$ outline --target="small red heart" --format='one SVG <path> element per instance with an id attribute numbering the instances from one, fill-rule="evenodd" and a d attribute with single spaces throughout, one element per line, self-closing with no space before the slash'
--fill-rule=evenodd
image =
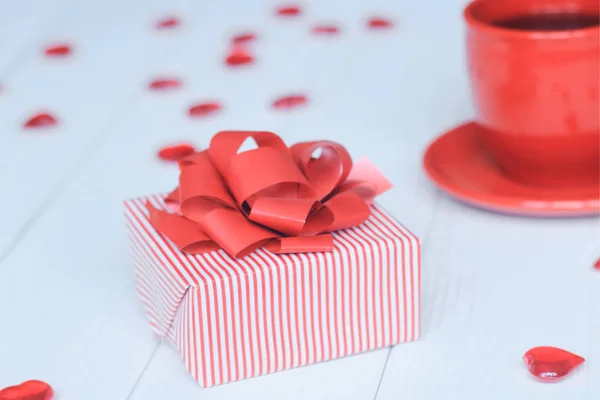
<path id="1" fill-rule="evenodd" d="M 560 380 L 566 376 L 585 361 L 585 359 L 575 354 L 559 348 L 547 346 L 535 347 L 529 350 L 524 354 L 523 359 L 530 373 L 537 379 L 544 382 L 554 382 Z"/>
<path id="2" fill-rule="evenodd" d="M 46 56 L 51 57 L 62 57 L 71 54 L 72 50 L 69 44 L 57 44 L 55 45 L 47 46 L 44 52 Z"/>
<path id="3" fill-rule="evenodd" d="M 45 382 L 37 380 L 29 380 L 18 385 L 7 387 L 0 391 L 0 400 L 51 400 L 53 397 L 53 389 Z"/>
<path id="4" fill-rule="evenodd" d="M 152 90 L 162 90 L 162 91 L 166 90 L 175 89 L 179 88 L 182 84 L 178 79 L 174 78 L 160 78 L 156 79 L 149 84 L 149 88 Z"/>
<path id="5" fill-rule="evenodd" d="M 339 33 L 339 28 L 333 25 L 317 25 L 312 28 L 312 34 L 329 35 L 333 35 Z"/>
<path id="6" fill-rule="evenodd" d="M 281 97 L 275 100 L 272 104 L 273 107 L 277 109 L 291 109 L 306 105 L 308 101 L 307 96 L 300 94 L 294 94 L 287 96 Z"/>
<path id="7" fill-rule="evenodd" d="M 55 126 L 58 122 L 56 118 L 50 114 L 45 112 L 40 112 L 32 116 L 25 122 L 24 127 L 29 129 L 34 128 L 45 128 Z"/>
<path id="8" fill-rule="evenodd" d="M 276 10 L 277 15 L 289 17 L 290 16 L 297 16 L 301 14 L 301 9 L 299 6 L 293 5 L 288 5 L 286 6 L 281 6 Z"/>
<path id="9" fill-rule="evenodd" d="M 171 29 L 176 27 L 180 25 L 181 23 L 180 19 L 178 17 L 172 16 L 171 17 L 167 17 L 157 21 L 156 25 L 156 29 L 162 30 L 163 29 Z"/>
<path id="10" fill-rule="evenodd" d="M 188 112 L 189 116 L 194 117 L 204 117 L 215 113 L 219 111 L 223 107 L 217 102 L 203 102 L 205 103 L 200 103 L 193 106 L 189 108 Z"/>
<path id="11" fill-rule="evenodd" d="M 179 161 L 192 154 L 196 152 L 196 150 L 192 144 L 183 143 L 163 147 L 158 151 L 158 156 L 161 160 L 169 162 L 175 162 Z"/>
<path id="12" fill-rule="evenodd" d="M 598 271 L 600 271 L 600 258 L 595 262 L 594 267 L 594 269 Z"/>
<path id="13" fill-rule="evenodd" d="M 225 62 L 230 66 L 239 66 L 249 64 L 254 61 L 254 57 L 248 52 L 246 48 L 241 45 L 234 45 L 226 57 Z"/>
<path id="14" fill-rule="evenodd" d="M 256 34 L 251 32 L 246 32 L 248 33 L 244 33 L 236 35 L 232 38 L 232 43 L 235 44 L 241 44 L 251 42 L 255 40 L 256 40 L 257 36 Z"/>
<path id="15" fill-rule="evenodd" d="M 387 29 L 393 27 L 394 23 L 390 20 L 382 17 L 372 17 L 368 22 L 368 26 L 373 29 Z"/>

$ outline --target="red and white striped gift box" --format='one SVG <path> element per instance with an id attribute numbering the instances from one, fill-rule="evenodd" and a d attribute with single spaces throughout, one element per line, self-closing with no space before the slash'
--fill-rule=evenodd
<path id="1" fill-rule="evenodd" d="M 126 218 L 135 265 L 137 292 L 147 312 L 151 326 L 156 334 L 171 341 L 179 351 L 189 371 L 203 388 L 336 358 L 417 339 L 420 334 L 420 242 L 413 234 L 387 214 L 380 206 L 372 205 L 372 216 L 362 225 L 333 233 L 335 248 L 333 252 L 277 255 L 261 249 L 242 259 L 233 259 L 221 250 L 199 255 L 187 255 L 180 252 L 170 240 L 157 233 L 150 224 L 145 204 L 147 200 L 160 209 L 167 209 L 160 195 L 125 201 Z"/>

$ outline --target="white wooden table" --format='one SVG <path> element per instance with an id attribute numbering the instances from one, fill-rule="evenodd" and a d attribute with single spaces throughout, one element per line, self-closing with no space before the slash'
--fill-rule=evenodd
<path id="1" fill-rule="evenodd" d="M 473 116 L 465 70 L 461 9 L 465 1 L 327 0 L 303 1 L 304 15 L 286 20 L 272 16 L 276 2 L 268 0 L 108 0 L 89 2 L 70 0 L 0 1 L 0 322 L 0 388 L 34 378 L 52 383 L 59 400 L 258 399 L 557 399 L 600 399 L 600 274 L 591 267 L 600 253 L 600 233 L 597 219 L 544 220 L 509 217 L 471 209 L 446 197 L 427 182 L 420 166 L 422 151 L 437 134 Z M 417 342 L 209 389 L 201 389 L 188 374 L 175 351 L 152 335 L 135 294 L 131 260 L 125 234 L 121 199 L 168 190 L 176 183 L 177 169 L 156 160 L 156 150 L 163 145 L 187 139 L 205 147 L 211 135 L 222 129 L 273 130 L 289 142 L 326 138 L 344 143 L 355 157 L 368 155 L 396 186 L 380 202 L 423 240 L 423 339 Z M 520 360 L 525 350 L 538 345 L 555 345 L 584 356 L 588 362 L 565 381 L 557 384 L 541 384 L 530 377 Z M 230 35 L 248 29 L 261 35 L 253 47 L 257 62 L 238 71 L 223 67 L 222 60 Z M 51 109 L 60 119 L 60 126 L 50 131 L 22 131 L 23 118 L 39 109 Z M 276 112 L 268 106 L 276 96 L 298 91 L 309 95 L 309 107 L 292 112 Z M 212 98 L 224 102 L 224 112 L 210 118 L 192 120 L 185 113 L 190 104 Z M 172 74 L 186 81 L 181 91 L 150 93 L 146 84 L 155 75 Z M 74 55 L 64 60 L 48 60 L 41 56 L 43 44 L 64 39 L 74 43 Z M 394 30 L 376 33 L 365 29 L 365 18 L 380 13 L 396 19 Z M 162 33 L 151 29 L 156 19 L 173 12 L 184 17 L 180 29 Z M 308 34 L 313 23 L 336 22 L 343 27 L 340 36 L 316 38 Z"/>

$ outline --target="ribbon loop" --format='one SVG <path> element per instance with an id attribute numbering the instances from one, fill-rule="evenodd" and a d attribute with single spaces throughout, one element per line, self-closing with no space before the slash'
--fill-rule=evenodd
<path id="1" fill-rule="evenodd" d="M 202 230 L 197 224 L 181 216 L 174 215 L 164 211 L 156 209 L 150 202 L 146 202 L 146 206 L 150 214 L 150 221 L 153 227 L 171 239 L 181 251 L 192 254 L 198 254 L 219 249 L 219 246 L 207 235 Z"/>
<path id="2" fill-rule="evenodd" d="M 199 222 L 206 213 L 216 206 L 223 206 L 232 208 L 236 208 L 236 204 L 231 197 L 215 168 L 214 168 L 207 159 L 206 162 L 191 165 L 184 168 L 180 173 L 179 192 L 181 203 L 180 207 L 183 214 L 188 219 Z"/>
<path id="3" fill-rule="evenodd" d="M 196 254 L 221 248 L 233 257 L 242 257 L 262 246 L 275 253 L 330 251 L 334 248 L 333 236 L 327 233 L 361 224 L 370 216 L 370 201 L 391 187 L 390 182 L 365 159 L 353 165 L 351 157 L 342 145 L 329 141 L 298 142 L 289 149 L 278 136 L 271 132 L 221 131 L 213 137 L 208 150 L 192 154 L 180 162 L 179 186 L 165 198 L 165 202 L 174 213 L 158 210 L 149 203 L 150 221 L 154 228 L 172 240 L 182 252 Z M 241 145 L 250 137 L 257 143 L 258 148 L 238 153 Z M 315 157 L 317 150 L 322 154 Z"/>
<path id="4" fill-rule="evenodd" d="M 269 147 L 262 147 L 257 149 L 234 155 L 231 159 L 226 179 L 233 194 L 240 206 L 254 195 L 262 194 L 273 197 L 294 198 L 314 198 L 314 193 L 303 174 L 298 169 L 289 155 Z"/>
<path id="5" fill-rule="evenodd" d="M 324 205 L 333 215 L 334 222 L 329 226 L 328 231 L 334 231 L 362 224 L 370 215 L 370 209 L 366 202 L 355 193 L 350 191 L 346 191 L 333 197 Z"/>
<path id="6" fill-rule="evenodd" d="M 373 202 L 376 196 L 385 192 L 394 186 L 387 179 L 367 158 L 363 157 L 353 165 L 352 169 L 346 180 L 346 182 L 339 186 L 336 192 L 340 193 L 347 190 L 352 190 L 370 205 Z"/>
<path id="7" fill-rule="evenodd" d="M 335 189 L 338 185 L 344 181 L 350 172 L 352 165 L 352 160 L 348 152 L 342 145 L 329 141 L 316 141 L 314 142 L 306 142 L 293 145 L 290 150 L 295 161 L 313 187 L 319 199 L 323 199 Z M 318 150 L 322 151 L 320 155 L 317 159 L 312 155 Z"/>
<path id="8" fill-rule="evenodd" d="M 254 202 L 250 215 L 247 218 L 262 225 L 267 226 L 276 231 L 289 235 L 294 236 L 298 235 L 302 232 L 308 218 L 309 214 L 319 206 L 319 202 L 307 199 L 260 197 Z"/>
<path id="9" fill-rule="evenodd" d="M 238 150 L 245 140 L 250 137 L 253 138 L 259 147 L 268 147 L 273 148 L 282 152 L 288 152 L 288 149 L 284 142 L 274 133 L 266 131 L 222 131 L 213 136 L 208 151 L 210 158 L 219 172 L 225 176 L 228 169 L 229 162 L 231 157 L 236 154 Z"/>
<path id="10" fill-rule="evenodd" d="M 202 221 L 201 226 L 205 229 L 206 233 L 228 253 L 232 256 L 238 258 L 243 257 L 261 246 L 269 240 L 278 236 L 278 235 L 248 220 L 240 213 L 230 209 L 222 208 L 217 208 L 209 212 Z"/>

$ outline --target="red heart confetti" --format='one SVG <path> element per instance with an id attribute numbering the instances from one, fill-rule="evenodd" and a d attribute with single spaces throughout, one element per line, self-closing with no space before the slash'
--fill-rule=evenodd
<path id="1" fill-rule="evenodd" d="M 249 64 L 253 62 L 254 58 L 243 45 L 234 45 L 226 57 L 225 62 L 230 66 L 239 66 Z"/>
<path id="2" fill-rule="evenodd" d="M 51 45 L 45 48 L 44 52 L 46 56 L 51 57 L 63 57 L 68 55 L 71 54 L 72 50 L 69 44 L 55 44 L 55 45 Z"/>
<path id="3" fill-rule="evenodd" d="M 332 25 L 320 24 L 322 25 L 317 25 L 312 28 L 312 32 L 313 34 L 324 35 L 334 35 L 338 33 L 339 33 L 339 29 L 336 25 Z"/>
<path id="4" fill-rule="evenodd" d="M 594 267 L 594 269 L 598 271 L 600 271 L 600 258 L 595 262 Z"/>
<path id="5" fill-rule="evenodd" d="M 0 400 L 51 400 L 53 397 L 53 390 L 50 385 L 42 381 L 36 380 L 29 380 L 18 385 L 7 387 L 1 390 L 0 391 Z"/>
<path id="6" fill-rule="evenodd" d="M 180 88 L 182 84 L 181 81 L 175 78 L 160 78 L 152 81 L 149 85 L 149 89 L 158 91 L 162 91 Z"/>
<path id="7" fill-rule="evenodd" d="M 189 108 L 188 112 L 189 116 L 194 117 L 203 117 L 208 116 L 217 112 L 223 107 L 217 102 L 203 102 L 205 103 L 200 103 L 193 106 Z"/>
<path id="8" fill-rule="evenodd" d="M 236 35 L 232 38 L 232 43 L 235 44 L 241 44 L 251 42 L 256 40 L 257 36 L 256 34 L 251 32 L 246 32 L 248 33 L 244 33 Z"/>
<path id="9" fill-rule="evenodd" d="M 281 6 L 276 10 L 277 15 L 282 16 L 288 17 L 293 16 L 297 16 L 301 14 L 301 9 L 299 6 L 293 5 L 289 5 L 285 6 Z"/>
<path id="10" fill-rule="evenodd" d="M 372 17 L 368 22 L 368 26 L 372 29 L 388 29 L 392 27 L 393 27 L 394 23 L 390 20 L 382 17 Z"/>
<path id="11" fill-rule="evenodd" d="M 192 154 L 196 152 L 196 150 L 193 145 L 185 143 L 181 143 L 163 147 L 158 151 L 158 156 L 161 160 L 169 162 L 175 162 L 179 161 Z"/>
<path id="12" fill-rule="evenodd" d="M 300 107 L 306 105 L 308 101 L 307 97 L 305 95 L 297 94 L 285 96 L 277 99 L 272 103 L 272 106 L 277 109 L 291 109 Z"/>
<path id="13" fill-rule="evenodd" d="M 44 112 L 40 112 L 32 116 L 25 122 L 24 127 L 29 129 L 38 128 L 44 128 L 51 127 L 57 125 L 58 121 L 54 116 L 48 113 Z"/>
<path id="14" fill-rule="evenodd" d="M 178 17 L 172 16 L 171 17 L 167 17 L 160 20 L 156 22 L 156 29 L 162 30 L 167 29 L 172 29 L 178 27 L 181 23 L 180 19 Z"/>
<path id="15" fill-rule="evenodd" d="M 529 350 L 524 354 L 523 359 L 530 373 L 537 379 L 544 382 L 554 382 L 560 380 L 566 376 L 585 361 L 585 359 L 577 355 L 556 347 L 542 346 L 540 347 L 535 347 Z"/>

